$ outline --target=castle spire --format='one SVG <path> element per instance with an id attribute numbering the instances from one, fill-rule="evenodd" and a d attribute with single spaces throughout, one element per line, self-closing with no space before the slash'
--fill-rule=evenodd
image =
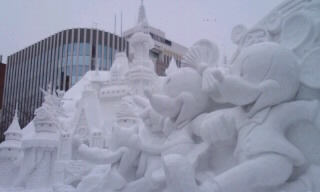
<path id="1" fill-rule="evenodd" d="M 18 102 L 16 105 L 14 119 L 17 120 L 18 120 Z"/>
<path id="2" fill-rule="evenodd" d="M 13 120 L 6 132 L 4 133 L 6 137 L 6 140 L 21 140 L 22 135 L 21 134 L 21 128 L 19 124 L 18 111 L 18 104 L 16 105 L 15 114 Z"/>

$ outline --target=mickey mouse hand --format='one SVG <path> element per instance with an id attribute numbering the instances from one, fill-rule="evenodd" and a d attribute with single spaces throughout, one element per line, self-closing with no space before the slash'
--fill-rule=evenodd
<path id="1" fill-rule="evenodd" d="M 161 115 L 156 112 L 152 109 L 151 108 L 147 108 L 140 116 L 142 119 L 147 129 L 148 129 L 153 132 L 161 131 L 163 126 L 163 119 Z"/>

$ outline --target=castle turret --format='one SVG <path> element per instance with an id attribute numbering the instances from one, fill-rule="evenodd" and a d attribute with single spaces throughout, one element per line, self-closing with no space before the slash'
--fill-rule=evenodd
<path id="1" fill-rule="evenodd" d="M 17 160 L 21 157 L 22 153 L 21 148 L 21 143 L 22 135 L 20 126 L 18 120 L 18 110 L 16 109 L 14 117 L 12 122 L 8 129 L 5 133 L 5 141 L 0 144 L 0 186 L 6 187 L 11 186 L 12 182 L 16 176 L 17 170 L 18 172 L 18 167 Z"/>
<path id="2" fill-rule="evenodd" d="M 61 161 L 67 161 L 72 159 L 72 140 L 71 133 L 67 131 L 61 131 L 60 136 L 58 160 Z"/>
<path id="3" fill-rule="evenodd" d="M 79 137 L 83 142 L 85 142 L 91 146 L 92 144 L 92 138 L 95 134 L 92 133 L 100 133 L 98 134 L 99 136 L 101 132 L 101 138 L 103 134 L 102 128 L 103 120 L 102 115 L 101 104 L 97 95 L 95 95 L 94 91 L 91 86 L 91 84 L 87 84 L 82 94 L 82 96 L 77 105 L 77 107 L 75 115 L 73 121 L 71 137 L 73 138 L 75 136 Z M 103 144 L 98 146 L 103 147 Z"/>
<path id="4" fill-rule="evenodd" d="M 22 144 L 22 148 L 24 152 L 24 157 L 23 161 L 24 165 L 20 171 L 16 186 L 20 187 L 24 187 L 29 190 L 32 190 L 50 187 L 52 183 L 53 169 L 52 169 L 57 159 L 57 155 L 59 139 L 58 134 L 59 126 L 60 124 L 58 120 L 58 106 L 56 106 L 55 97 L 51 90 L 46 91 L 42 90 L 45 97 L 45 100 L 42 106 L 35 111 L 35 117 L 33 121 L 35 128 L 35 133 L 30 139 L 23 140 Z"/>
<path id="5" fill-rule="evenodd" d="M 106 81 L 101 89 L 100 93 L 100 97 L 107 100 L 121 100 L 122 97 L 129 95 L 129 90 L 127 78 L 128 68 L 129 68 L 128 61 L 126 54 L 121 52 L 116 54 L 116 58 L 112 66 L 110 71 L 111 73 L 111 78 L 107 81 Z"/>
<path id="6" fill-rule="evenodd" d="M 90 79 L 90 84 L 91 82 L 92 87 L 97 95 L 99 94 L 102 84 L 103 79 L 102 81 L 100 74 L 99 65 L 97 61 L 94 62 L 96 62 L 95 65 L 95 71 L 91 73 L 91 75 L 89 79 Z"/>
<path id="7" fill-rule="evenodd" d="M 19 122 L 18 115 L 18 111 L 16 108 L 15 113 L 15 114 L 12 122 L 8 129 L 4 134 L 5 134 L 5 141 L 0 144 L 0 159 L 5 158 L 6 155 L 9 160 L 16 160 L 19 155 L 20 155 L 21 147 L 21 143 L 22 135 L 20 126 L 18 120 Z M 2 153 L 7 150 L 9 152 Z"/>
<path id="8" fill-rule="evenodd" d="M 156 78 L 156 75 L 154 71 L 154 64 L 150 58 L 149 55 L 149 50 L 153 48 L 154 44 L 150 35 L 140 32 L 138 32 L 133 35 L 130 40 L 130 43 L 134 53 L 134 57 L 128 73 L 129 80 L 132 90 L 133 94 L 136 94 L 143 95 L 143 91 L 146 89 L 152 89 Z"/>

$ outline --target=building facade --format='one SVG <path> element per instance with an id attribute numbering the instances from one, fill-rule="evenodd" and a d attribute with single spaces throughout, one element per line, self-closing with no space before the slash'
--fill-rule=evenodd
<path id="1" fill-rule="evenodd" d="M 187 51 L 187 48 L 184 46 L 168 39 L 166 37 L 165 33 L 159 29 L 153 27 L 149 25 L 146 15 L 146 12 L 142 1 L 139 11 L 137 25 L 132 28 L 127 30 L 123 34 L 123 38 L 130 39 L 133 34 L 137 32 L 142 32 L 150 34 L 154 42 L 154 48 L 150 50 L 149 54 L 155 65 L 155 70 L 158 75 L 163 76 L 165 75 L 165 71 L 173 57 L 180 68 L 182 57 Z M 133 58 L 132 57 L 132 53 L 130 53 L 129 59 Z"/>
<path id="2" fill-rule="evenodd" d="M 43 100 L 41 92 L 39 88 L 45 89 L 50 82 L 53 88 L 63 90 L 67 90 L 79 80 L 87 71 L 95 68 L 95 66 L 99 66 L 101 70 L 109 70 L 115 57 L 115 52 L 123 52 L 125 49 L 128 55 L 129 50 L 128 43 L 125 39 L 110 33 L 95 29 L 76 28 L 62 31 L 55 34 L 9 56 L 7 62 L 5 85 L 5 89 L 3 101 L 3 109 L 1 129 L 2 134 L 6 130 L 12 120 L 17 103 L 19 112 L 20 122 L 21 127 L 25 126 L 34 118 L 34 110 L 40 106 Z"/>
<path id="3" fill-rule="evenodd" d="M 2 57 L 0 54 L 0 124 L 1 126 L 2 118 L 2 103 L 4 90 L 5 74 L 6 66 L 3 62 L 2 64 Z"/>

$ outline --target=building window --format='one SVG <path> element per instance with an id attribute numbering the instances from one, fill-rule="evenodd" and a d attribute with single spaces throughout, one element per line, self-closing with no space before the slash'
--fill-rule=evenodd
<path id="1" fill-rule="evenodd" d="M 82 68 L 83 68 L 82 64 L 80 65 L 78 65 L 78 76 L 81 76 L 82 74 Z"/>
<path id="2" fill-rule="evenodd" d="M 89 56 L 85 56 L 85 65 L 88 66 L 90 65 L 91 61 L 91 57 Z"/>
<path id="3" fill-rule="evenodd" d="M 84 64 L 83 61 L 83 56 L 79 56 L 78 65 L 83 65 Z"/>
<path id="4" fill-rule="evenodd" d="M 72 69 L 72 75 L 75 76 L 76 76 L 77 71 L 76 70 L 76 66 L 73 66 Z M 72 80 L 72 82 L 73 82 L 73 81 Z"/>
<path id="5" fill-rule="evenodd" d="M 79 55 L 83 55 L 83 51 L 85 44 L 84 43 L 80 43 L 79 46 Z"/>
<path id="6" fill-rule="evenodd" d="M 89 66 L 84 66 L 84 73 L 88 72 L 89 70 Z"/>
<path id="7" fill-rule="evenodd" d="M 70 55 L 72 54 L 72 44 L 68 44 L 67 47 L 67 54 Z"/>
<path id="8" fill-rule="evenodd" d="M 113 60 L 113 48 L 111 47 L 109 47 L 109 63 L 110 65 L 109 70 L 111 68 Z"/>
<path id="9" fill-rule="evenodd" d="M 85 44 L 86 48 L 86 54 L 84 55 L 90 56 L 91 46 L 90 48 L 90 43 L 87 43 Z"/>
<path id="10" fill-rule="evenodd" d="M 65 44 L 64 43 L 62 50 L 62 56 L 65 56 L 66 54 L 67 45 Z"/>
<path id="11" fill-rule="evenodd" d="M 72 64 L 72 56 L 68 56 L 67 59 L 67 66 L 73 65 Z"/>
<path id="12" fill-rule="evenodd" d="M 74 55 L 72 57 L 72 62 L 73 66 L 76 66 L 77 64 L 77 57 L 78 56 Z"/>
<path id="13" fill-rule="evenodd" d="M 79 44 L 75 43 L 73 45 L 73 55 L 77 55 L 77 45 Z"/>
<path id="14" fill-rule="evenodd" d="M 77 81 L 77 76 L 72 76 L 72 85 L 74 85 Z"/>

